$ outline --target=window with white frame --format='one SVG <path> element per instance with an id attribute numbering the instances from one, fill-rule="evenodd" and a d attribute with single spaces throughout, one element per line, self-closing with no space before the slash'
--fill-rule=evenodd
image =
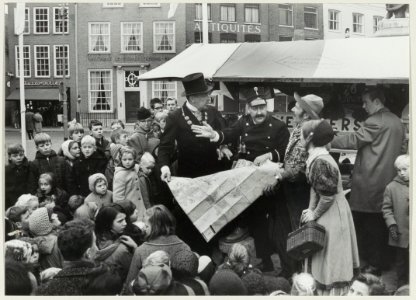
<path id="1" fill-rule="evenodd" d="M 202 20 L 202 4 L 196 2 L 195 7 L 196 12 L 195 10 L 196 15 L 195 20 Z M 207 10 L 208 20 L 212 20 L 211 17 L 211 4 L 207 4 Z"/>
<path id="2" fill-rule="evenodd" d="M 288 26 L 293 26 L 293 9 L 292 5 L 288 4 L 280 4 L 278 5 L 279 15 L 279 25 Z"/>
<path id="3" fill-rule="evenodd" d="M 24 78 L 31 77 L 31 67 L 30 63 L 31 59 L 30 54 L 30 46 L 28 45 L 24 45 L 23 48 L 23 60 L 24 74 Z M 18 78 L 20 77 L 20 59 L 19 61 L 20 56 L 19 47 L 15 45 L 15 54 L 16 64 L 15 62 L 16 69 L 15 73 Z"/>
<path id="4" fill-rule="evenodd" d="M 53 25 L 54 23 L 53 31 L 56 35 L 58 33 L 60 34 L 64 33 L 68 33 L 69 12 L 69 8 L 67 7 L 54 7 L 53 10 Z"/>
<path id="5" fill-rule="evenodd" d="M 245 18 L 245 22 L 248 23 L 260 23 L 259 12 L 259 5 L 257 4 L 247 4 L 244 6 Z"/>
<path id="6" fill-rule="evenodd" d="M 220 21 L 231 22 L 235 22 L 236 20 L 236 9 L 235 5 L 221 5 L 220 8 Z"/>
<path id="7" fill-rule="evenodd" d="M 328 19 L 329 25 L 328 23 L 329 29 L 329 30 L 338 31 L 339 31 L 340 27 L 340 15 L 339 11 L 333 10 L 329 10 L 328 13 Z"/>
<path id="8" fill-rule="evenodd" d="M 96 53 L 109 53 L 110 51 L 110 23 L 96 22 L 98 23 L 89 23 L 89 52 Z"/>
<path id="9" fill-rule="evenodd" d="M 34 17 L 34 33 L 37 34 L 48 34 L 49 32 L 49 8 L 47 7 L 35 7 L 33 11 Z"/>
<path id="10" fill-rule="evenodd" d="M 165 21 L 163 22 L 154 22 L 153 34 L 154 46 L 154 52 L 159 53 L 174 53 L 176 50 L 175 43 L 176 45 L 175 26 L 175 22 L 169 22 Z"/>
<path id="11" fill-rule="evenodd" d="M 35 66 L 35 77 L 50 77 L 50 49 L 48 45 L 36 45 L 34 46 Z"/>
<path id="12" fill-rule="evenodd" d="M 57 77 L 63 77 L 63 70 L 65 70 L 65 76 L 68 77 L 70 76 L 69 67 L 69 46 L 67 45 L 54 45 L 54 55 L 55 59 L 54 66 L 54 71 L 55 69 L 54 76 Z"/>
<path id="13" fill-rule="evenodd" d="M 30 32 L 30 19 L 29 8 L 25 8 L 25 23 L 24 32 L 22 33 L 26 34 L 29 34 Z"/>
<path id="14" fill-rule="evenodd" d="M 142 33 L 143 23 L 139 22 L 121 22 L 121 43 L 122 47 L 121 52 L 143 52 L 143 35 Z"/>
<path id="15" fill-rule="evenodd" d="M 378 30 L 378 26 L 379 22 L 384 18 L 381 16 L 373 16 L 373 31 L 374 33 Z"/>
<path id="16" fill-rule="evenodd" d="M 355 13 L 353 13 L 353 33 L 361 33 L 365 32 L 363 30 L 364 22 L 364 18 L 363 14 Z"/>
<path id="17" fill-rule="evenodd" d="M 176 99 L 177 97 L 177 82 L 175 81 L 153 81 L 152 84 L 152 98 L 158 98 L 165 102 L 166 98 L 171 97 Z"/>
<path id="18" fill-rule="evenodd" d="M 88 86 L 89 108 L 90 112 L 112 112 L 112 70 L 88 70 Z"/>
<path id="19" fill-rule="evenodd" d="M 105 2 L 107 3 L 103 3 L 103 7 L 106 8 L 116 8 L 123 7 L 124 5 L 123 3 L 119 3 Z"/>
<path id="20" fill-rule="evenodd" d="M 160 7 L 160 3 L 141 3 L 140 2 L 139 7 L 151 7 L 149 8 L 154 7 Z"/>
<path id="21" fill-rule="evenodd" d="M 318 28 L 317 21 L 318 14 L 317 9 L 316 7 L 305 7 L 304 10 L 304 26 L 305 28 L 316 29 Z"/>

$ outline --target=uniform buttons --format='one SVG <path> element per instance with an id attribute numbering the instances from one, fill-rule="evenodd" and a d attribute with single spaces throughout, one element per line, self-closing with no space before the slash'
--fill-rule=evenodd
<path id="1" fill-rule="evenodd" d="M 267 146 L 264 148 L 269 149 L 269 147 Z"/>
<path id="2" fill-rule="evenodd" d="M 272 127 L 272 124 L 270 122 L 269 127 Z"/>
<path id="3" fill-rule="evenodd" d="M 270 139 L 270 136 L 266 137 L 269 139 Z"/>
<path id="4" fill-rule="evenodd" d="M 247 132 L 246 134 L 245 132 L 245 136 L 248 136 Z"/>
<path id="5" fill-rule="evenodd" d="M 250 151 L 247 151 L 247 154 L 250 155 Z"/>
<path id="6" fill-rule="evenodd" d="M 249 126 L 249 123 L 246 123 L 246 126 Z"/>

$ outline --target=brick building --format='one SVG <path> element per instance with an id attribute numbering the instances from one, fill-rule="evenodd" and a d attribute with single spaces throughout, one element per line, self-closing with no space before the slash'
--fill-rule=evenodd
<path id="1" fill-rule="evenodd" d="M 251 4 L 249 3 L 213 3 L 208 5 L 209 37 L 210 43 L 227 43 L 281 41 L 301 40 L 310 39 L 323 39 L 323 23 L 322 4 L 284 4 L 262 3 Z M 202 42 L 202 37 L 201 30 L 202 26 L 201 22 L 202 18 L 201 4 L 192 4 L 186 4 L 186 40 L 188 44 Z"/>
<path id="2" fill-rule="evenodd" d="M 76 94 L 74 92 L 76 84 L 76 58 L 74 54 L 75 37 L 76 39 L 74 20 L 75 11 L 74 4 L 63 5 L 56 3 L 26 3 L 25 11 L 24 52 L 24 75 L 26 107 L 41 112 L 44 118 L 44 125 L 49 126 L 55 125 L 62 119 L 62 104 L 59 100 L 59 85 L 62 81 L 65 68 L 65 83 L 67 90 L 69 114 L 75 115 Z M 18 37 L 14 31 L 14 23 L 16 4 L 9 4 L 7 10 L 7 24 L 5 28 L 7 63 L 5 67 L 8 81 L 6 92 L 6 125 L 11 125 L 14 112 L 20 108 L 19 82 L 20 78 L 18 60 Z"/>

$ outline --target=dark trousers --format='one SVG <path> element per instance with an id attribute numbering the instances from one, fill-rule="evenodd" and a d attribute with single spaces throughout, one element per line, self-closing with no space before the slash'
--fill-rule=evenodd
<path id="1" fill-rule="evenodd" d="M 30 141 L 33 137 L 33 130 L 27 130 L 28 138 Z"/>
<path id="2" fill-rule="evenodd" d="M 366 261 L 370 265 L 382 270 L 385 270 L 389 268 L 389 264 L 393 259 L 391 251 L 387 246 L 388 240 L 388 231 L 382 213 L 367 213 L 354 211 L 352 212 L 356 233 L 359 253 L 360 257 Z"/>
<path id="3" fill-rule="evenodd" d="M 396 252 L 395 267 L 396 272 L 398 279 L 398 287 L 400 287 L 409 283 L 409 247 L 405 248 L 394 247 Z"/>

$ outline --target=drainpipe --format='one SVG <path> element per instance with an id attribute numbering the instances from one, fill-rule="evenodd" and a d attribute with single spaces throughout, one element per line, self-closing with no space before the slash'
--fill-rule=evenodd
<path id="1" fill-rule="evenodd" d="M 78 30 L 77 32 L 78 25 L 77 27 L 78 22 L 77 13 L 78 5 L 79 4 L 75 3 L 75 81 L 76 99 L 77 97 L 76 106 L 76 110 L 77 122 L 81 122 L 80 117 L 80 101 L 77 99 L 80 99 L 79 94 L 78 75 Z"/>

